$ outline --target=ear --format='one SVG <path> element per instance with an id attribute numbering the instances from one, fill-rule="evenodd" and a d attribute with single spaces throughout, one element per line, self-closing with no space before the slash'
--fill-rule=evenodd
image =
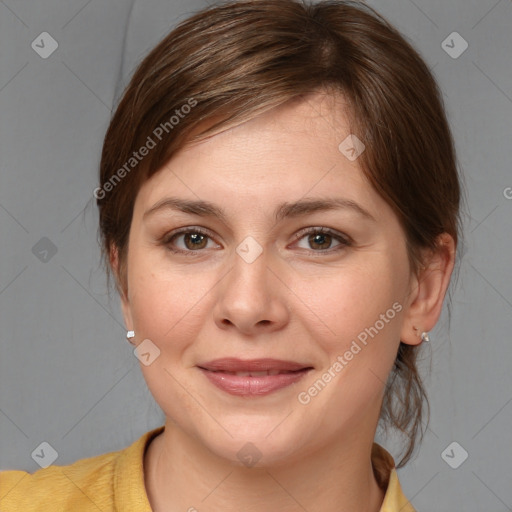
<path id="1" fill-rule="evenodd" d="M 455 243 L 453 237 L 447 233 L 443 233 L 438 237 L 436 250 L 430 252 L 421 271 L 411 278 L 409 302 L 405 314 L 400 338 L 402 342 L 411 345 L 417 345 L 421 343 L 421 333 L 430 331 L 436 325 L 441 313 L 444 300 L 449 284 L 455 261 Z"/>
<path id="2" fill-rule="evenodd" d="M 120 294 L 121 302 L 121 306 L 122 312 L 127 330 L 133 330 L 133 324 L 130 305 L 128 295 L 128 290 L 122 286 L 122 279 L 120 279 L 120 269 L 118 248 L 113 243 L 110 248 L 109 258 L 111 267 L 113 271 L 115 277 L 118 290 Z"/>

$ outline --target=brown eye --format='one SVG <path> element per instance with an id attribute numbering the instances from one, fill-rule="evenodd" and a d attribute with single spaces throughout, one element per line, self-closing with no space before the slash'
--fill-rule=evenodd
<path id="1" fill-rule="evenodd" d="M 300 240 L 307 238 L 307 243 L 308 247 L 302 247 L 305 249 L 315 252 L 329 252 L 339 250 L 351 245 L 350 239 L 347 237 L 333 231 L 327 228 L 309 228 L 298 233 L 296 237 Z M 333 247 L 332 245 L 335 241 L 339 242 Z"/>
<path id="2" fill-rule="evenodd" d="M 180 253 L 190 255 L 199 252 L 203 249 L 208 248 L 208 243 L 211 239 L 207 233 L 197 228 L 192 229 L 184 229 L 176 233 L 172 233 L 166 237 L 163 243 L 169 250 L 175 253 Z"/>
<path id="3" fill-rule="evenodd" d="M 185 246 L 190 250 L 199 249 L 206 247 L 205 241 L 207 240 L 207 236 L 200 233 L 191 232 L 193 233 L 188 233 L 184 234 L 184 238 L 183 238 Z"/>
<path id="4" fill-rule="evenodd" d="M 333 239 L 331 235 L 323 233 L 318 233 L 314 234 L 310 234 L 308 237 L 308 242 L 312 247 L 317 246 L 316 248 L 323 249 L 329 249 Z"/>

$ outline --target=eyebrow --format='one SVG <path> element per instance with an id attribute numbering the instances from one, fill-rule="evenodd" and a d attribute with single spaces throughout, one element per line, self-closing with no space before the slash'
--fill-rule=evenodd
<path id="1" fill-rule="evenodd" d="M 277 223 L 287 218 L 294 218 L 317 212 L 333 210 L 350 209 L 366 219 L 376 222 L 375 217 L 370 214 L 367 210 L 354 201 L 346 198 L 324 198 L 320 199 L 305 199 L 294 202 L 285 202 L 278 205 L 274 212 L 274 218 Z M 159 211 L 170 209 L 203 217 L 216 217 L 224 223 L 227 224 L 227 217 L 224 210 L 220 207 L 210 202 L 201 200 L 190 200 L 173 197 L 168 197 L 158 202 L 144 213 L 143 219 Z"/>

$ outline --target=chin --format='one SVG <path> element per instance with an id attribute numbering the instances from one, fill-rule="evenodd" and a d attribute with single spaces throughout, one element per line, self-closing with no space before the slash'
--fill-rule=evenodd
<path id="1" fill-rule="evenodd" d="M 256 421 L 254 425 L 246 424 L 242 432 L 233 428 L 228 430 L 234 434 L 231 438 L 227 433 L 213 443 L 211 438 L 202 438 L 203 443 L 217 456 L 225 459 L 235 466 L 251 468 L 266 468 L 289 464 L 302 457 L 305 452 L 303 445 L 304 432 L 294 432 L 290 429 L 291 425 L 279 431 L 276 427 L 280 422 Z"/>

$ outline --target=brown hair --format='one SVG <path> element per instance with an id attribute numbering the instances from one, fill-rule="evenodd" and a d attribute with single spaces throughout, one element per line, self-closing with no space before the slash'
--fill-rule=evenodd
<path id="1" fill-rule="evenodd" d="M 371 184 L 395 212 L 405 231 L 411 268 L 416 273 L 421 267 L 421 248 L 436 250 L 439 235 L 446 232 L 458 243 L 460 187 L 454 147 L 440 92 L 433 76 L 419 54 L 389 22 L 367 5 L 360 2 L 328 0 L 310 4 L 296 0 L 242 0 L 226 2 L 206 8 L 181 23 L 150 52 L 135 72 L 114 114 L 105 137 L 100 166 L 100 186 L 95 193 L 99 210 L 103 254 L 108 273 L 110 252 L 113 247 L 118 249 L 119 265 L 116 283 L 120 293 L 126 293 L 126 254 L 134 202 L 140 186 L 169 160 L 185 143 L 197 141 L 248 120 L 291 99 L 322 89 L 342 94 L 350 106 L 349 119 L 352 131 L 367 147 L 357 160 Z M 395 427 L 410 438 L 399 467 L 405 465 L 414 450 L 417 434 L 422 432 L 423 405 L 428 402 L 416 365 L 418 347 L 400 343 L 394 367 L 390 375 L 381 410 L 381 423 Z"/>

